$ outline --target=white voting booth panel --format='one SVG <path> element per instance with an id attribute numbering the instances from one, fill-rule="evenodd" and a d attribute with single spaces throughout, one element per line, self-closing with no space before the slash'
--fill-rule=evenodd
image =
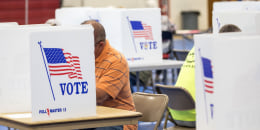
<path id="1" fill-rule="evenodd" d="M 194 35 L 195 55 L 195 77 L 196 97 L 196 128 L 199 130 L 211 130 L 209 126 L 213 123 L 211 122 L 213 121 L 209 120 L 210 106 L 210 104 L 213 98 L 211 94 L 208 94 L 204 93 L 204 78 L 202 78 L 202 69 L 201 62 L 202 62 L 201 58 L 203 55 L 203 57 L 208 59 L 212 59 L 212 35 Z M 206 96 L 208 97 L 206 100 Z"/>
<path id="2" fill-rule="evenodd" d="M 7 27 L 14 26 L 18 26 L 18 23 L 16 22 L 0 22 L 0 27 Z"/>
<path id="3" fill-rule="evenodd" d="M 213 20 L 212 18 L 213 24 L 213 33 L 218 33 L 222 26 L 226 25 L 227 24 L 233 24 L 237 26 L 245 33 L 259 33 L 260 27 L 259 22 L 260 24 L 260 10 L 258 11 L 229 11 L 225 12 L 223 11 L 213 12 Z"/>
<path id="4" fill-rule="evenodd" d="M 154 9 L 122 9 L 118 10 L 114 9 L 110 9 L 100 10 L 101 23 L 103 24 L 106 30 L 108 35 L 108 39 L 115 48 L 122 52 L 130 63 L 155 62 L 162 62 L 162 52 L 161 33 L 160 10 L 156 8 Z"/>
<path id="5" fill-rule="evenodd" d="M 0 80 L 1 84 L 0 89 L 0 105 L 1 103 L 0 113 L 21 112 L 32 112 L 32 120 L 34 121 L 60 119 L 77 117 L 96 116 L 96 102 L 95 79 L 94 44 L 93 29 L 91 26 L 77 27 L 64 27 L 42 26 L 38 27 L 34 26 L 19 26 L 19 27 L 0 29 L 0 33 L 2 37 L 0 40 L 1 56 L 0 54 L 1 66 L 1 71 Z"/>
<path id="6" fill-rule="evenodd" d="M 160 8 L 131 9 L 125 9 L 103 8 L 63 8 L 56 11 L 56 20 L 60 22 L 61 26 L 70 25 L 77 25 L 81 23 L 86 20 L 96 20 L 101 23 L 104 27 L 106 31 L 107 38 L 112 46 L 124 54 L 129 63 L 160 62 L 162 62 L 162 50 L 161 33 Z"/>
<path id="7" fill-rule="evenodd" d="M 198 130 L 243 130 L 247 129 L 254 130 L 258 130 L 260 126 L 259 122 L 260 118 L 260 105 L 258 101 L 260 97 L 259 93 L 260 89 L 259 77 L 260 71 L 260 59 L 257 58 L 260 47 L 259 43 L 260 37 L 259 35 L 231 33 L 233 34 L 207 35 L 195 35 L 196 61 L 196 70 L 195 74 L 196 78 L 196 102 L 197 122 L 196 126 Z"/>
<path id="8" fill-rule="evenodd" d="M 254 1 L 230 1 L 226 2 L 214 2 L 213 7 L 213 11 L 243 11 L 241 10 L 253 11 L 260 10 L 260 2 Z"/>
<path id="9" fill-rule="evenodd" d="M 61 26 L 70 25 L 79 25 L 83 22 L 87 20 L 94 19 L 98 19 L 99 14 L 98 13 L 98 9 L 94 8 L 86 7 L 75 7 L 73 8 L 64 8 L 56 9 L 55 14 L 55 19 Z"/>
<path id="10" fill-rule="evenodd" d="M 214 2 L 212 14 L 213 32 L 214 33 L 218 33 L 221 27 L 226 24 L 233 24 L 239 27 L 242 31 L 243 32 L 253 32 L 253 33 L 257 32 L 258 29 L 259 31 L 259 25 L 256 23 L 259 23 L 260 6 L 260 2 L 246 1 L 241 2 L 235 1 L 231 1 L 233 2 Z"/>

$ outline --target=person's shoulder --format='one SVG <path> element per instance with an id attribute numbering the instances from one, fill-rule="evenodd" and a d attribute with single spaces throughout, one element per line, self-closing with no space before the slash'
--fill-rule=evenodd
<path id="1" fill-rule="evenodd" d="M 109 58 L 112 63 L 119 63 L 126 64 L 127 62 L 125 57 L 122 53 L 115 49 L 111 47 L 109 53 L 108 51 Z"/>

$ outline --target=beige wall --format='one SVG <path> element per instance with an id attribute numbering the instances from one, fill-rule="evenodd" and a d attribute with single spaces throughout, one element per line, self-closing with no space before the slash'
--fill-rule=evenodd
<path id="1" fill-rule="evenodd" d="M 181 15 L 181 11 L 186 11 L 195 10 L 200 12 L 200 14 L 198 18 L 198 28 L 202 30 L 204 30 L 208 29 L 208 17 L 207 0 L 169 0 L 170 4 L 171 12 L 170 11 L 172 21 L 176 24 L 177 28 L 177 29 L 181 29 L 182 25 Z M 158 7 L 158 0 L 63 0 L 63 7 L 82 6 L 101 7 L 116 7 L 135 8 L 139 8 L 154 7 L 152 6 Z"/>
<path id="2" fill-rule="evenodd" d="M 170 16 L 173 22 L 176 24 L 177 28 L 177 29 L 181 29 L 182 25 L 181 15 L 181 11 L 199 11 L 200 13 L 199 17 L 198 18 L 198 27 L 200 30 L 204 30 L 208 29 L 208 14 L 207 1 L 209 0 L 170 0 L 170 5 L 171 9 Z"/>

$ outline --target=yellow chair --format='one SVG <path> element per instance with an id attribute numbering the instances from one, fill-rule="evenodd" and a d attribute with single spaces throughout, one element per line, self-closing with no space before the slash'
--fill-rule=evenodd
<path id="1" fill-rule="evenodd" d="M 158 84 L 154 85 L 156 86 L 155 88 L 158 94 L 164 94 L 168 95 L 169 99 L 168 108 L 166 112 L 165 119 L 164 127 L 162 128 L 169 130 L 195 130 L 195 128 L 183 127 L 179 126 L 169 112 L 169 108 L 176 110 L 190 110 L 195 109 L 195 102 L 192 97 L 189 93 L 189 92 L 184 89 L 180 87 L 176 87 L 172 85 L 165 85 Z M 175 127 L 167 128 L 167 121 L 169 120 L 174 123 Z"/>
<path id="2" fill-rule="evenodd" d="M 154 129 L 155 130 L 157 130 L 159 125 L 160 125 L 162 119 L 166 108 L 168 103 L 168 96 L 164 94 L 152 94 L 148 93 L 136 92 L 137 93 L 133 93 L 133 98 L 136 109 L 137 112 L 141 112 L 143 115 L 139 120 L 139 121 L 148 122 L 156 122 Z"/>

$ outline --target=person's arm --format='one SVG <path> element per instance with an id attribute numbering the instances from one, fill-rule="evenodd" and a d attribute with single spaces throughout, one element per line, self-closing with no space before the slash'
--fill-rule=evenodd
<path id="1" fill-rule="evenodd" d="M 96 88 L 96 99 L 97 105 L 102 105 L 104 101 L 108 99 L 109 97 L 109 96 L 106 92 L 101 89 L 97 87 Z"/>

